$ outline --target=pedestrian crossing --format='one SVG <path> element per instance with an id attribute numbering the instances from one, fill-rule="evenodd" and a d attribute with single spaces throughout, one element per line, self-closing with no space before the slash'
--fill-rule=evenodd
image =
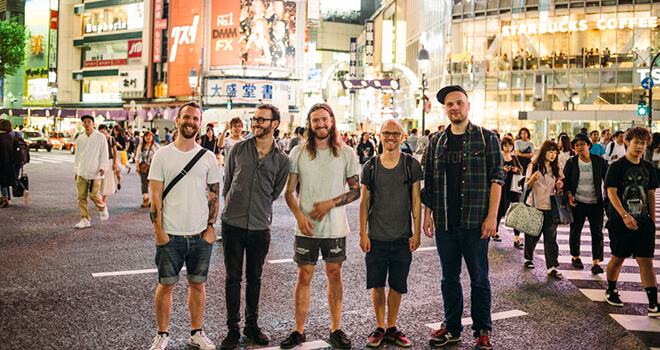
<path id="1" fill-rule="evenodd" d="M 74 163 L 74 155 L 58 154 L 51 154 L 53 153 L 45 154 L 37 154 L 31 151 L 30 156 L 30 161 L 26 166 L 33 165 L 46 164 L 69 163 Z"/>

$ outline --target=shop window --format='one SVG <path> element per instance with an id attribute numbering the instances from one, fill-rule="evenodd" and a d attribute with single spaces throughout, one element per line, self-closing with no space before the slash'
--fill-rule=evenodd
<path id="1" fill-rule="evenodd" d="M 524 80 L 524 73 L 520 72 L 512 72 L 511 77 L 511 88 L 514 89 L 520 89 L 524 88 L 525 81 Z"/>
<path id="2" fill-rule="evenodd" d="M 498 83 L 497 81 L 498 89 L 502 90 L 503 89 L 509 89 L 511 84 L 511 73 L 507 71 L 508 72 L 501 72 L 497 73 Z"/>
<path id="3" fill-rule="evenodd" d="M 497 9 L 499 6 L 499 0 L 488 0 L 487 3 L 487 8 L 490 9 Z"/>
<path id="4" fill-rule="evenodd" d="M 632 92 L 631 88 L 627 87 L 623 87 L 625 88 L 621 88 L 617 89 L 616 98 L 616 104 L 632 104 L 633 102 L 632 96 Z"/>
<path id="5" fill-rule="evenodd" d="M 131 4 L 100 9 L 96 9 L 83 13 L 82 18 L 82 34 L 100 33 L 125 30 L 142 29 L 144 20 L 143 17 L 143 3 L 134 3 Z"/>
<path id="6" fill-rule="evenodd" d="M 603 70 L 601 73 L 601 84 L 615 84 L 616 82 L 616 71 L 614 70 Z"/>
<path id="7" fill-rule="evenodd" d="M 533 89 L 535 85 L 535 73 L 529 72 L 525 74 L 525 88 L 529 89 Z"/>
<path id="8" fill-rule="evenodd" d="M 489 73 L 486 73 L 486 81 L 485 79 L 486 86 L 486 90 L 496 90 L 498 87 L 498 73 L 491 72 L 487 72 Z"/>
<path id="9" fill-rule="evenodd" d="M 500 0 L 500 4 L 499 7 L 502 8 L 511 8 L 511 0 Z"/>
<path id="10" fill-rule="evenodd" d="M 586 73 L 586 77 L 585 81 L 587 85 L 599 85 L 600 83 L 600 72 L 596 71 L 587 71 Z"/>
<path id="11" fill-rule="evenodd" d="M 583 86 L 584 86 L 584 70 L 580 69 L 576 70 L 571 70 L 570 75 L 569 83 L 569 87 L 574 88 L 579 88 Z"/>
<path id="12" fill-rule="evenodd" d="M 564 71 L 555 71 L 554 76 L 554 80 L 556 88 L 557 87 L 567 87 L 568 85 L 568 73 Z"/>
<path id="13" fill-rule="evenodd" d="M 632 85 L 633 77 L 633 71 L 631 70 L 618 70 L 617 75 L 617 84 L 621 85 L 622 84 Z"/>
<path id="14" fill-rule="evenodd" d="M 83 79 L 83 89 L 82 93 L 83 97 L 83 102 L 121 102 L 122 100 L 119 91 L 119 78 L 116 76 L 111 76 L 107 77 L 92 77 Z"/>

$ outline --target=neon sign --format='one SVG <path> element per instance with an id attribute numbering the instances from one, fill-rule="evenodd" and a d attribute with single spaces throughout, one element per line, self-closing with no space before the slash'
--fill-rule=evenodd
<path id="1" fill-rule="evenodd" d="M 572 20 L 561 22 L 542 22 L 538 24 L 529 24 L 511 25 L 503 26 L 501 30 L 502 36 L 506 37 L 511 36 L 530 35 L 563 32 L 571 32 L 584 31 L 590 28 L 589 24 L 587 20 Z M 595 22 L 595 27 L 600 30 L 616 29 L 651 28 L 658 27 L 658 17 L 641 17 L 641 18 L 601 19 Z"/>

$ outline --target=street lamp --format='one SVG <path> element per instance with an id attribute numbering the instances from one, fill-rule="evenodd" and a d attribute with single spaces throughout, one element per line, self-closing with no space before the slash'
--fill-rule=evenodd
<path id="1" fill-rule="evenodd" d="M 421 130 L 423 135 L 425 128 L 425 118 L 426 96 L 425 94 L 427 86 L 426 76 L 430 63 L 430 56 L 428 51 L 422 46 L 422 48 L 418 52 L 417 60 L 422 74 L 422 101 L 423 105 L 422 114 L 422 126 Z"/>
<path id="2" fill-rule="evenodd" d="M 194 93 L 198 83 L 198 74 L 195 68 L 193 66 L 189 72 L 188 78 L 189 80 L 189 86 L 191 87 L 192 91 L 192 96 L 191 100 L 194 101 Z"/>

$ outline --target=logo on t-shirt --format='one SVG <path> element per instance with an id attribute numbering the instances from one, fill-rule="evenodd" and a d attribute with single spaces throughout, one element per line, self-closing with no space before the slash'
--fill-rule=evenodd
<path id="1" fill-rule="evenodd" d="M 647 198 L 645 188 L 647 188 L 649 180 L 648 175 L 643 167 L 636 166 L 628 168 L 623 179 L 623 189 L 622 200 L 624 208 L 635 218 L 639 218 L 648 216 Z"/>

